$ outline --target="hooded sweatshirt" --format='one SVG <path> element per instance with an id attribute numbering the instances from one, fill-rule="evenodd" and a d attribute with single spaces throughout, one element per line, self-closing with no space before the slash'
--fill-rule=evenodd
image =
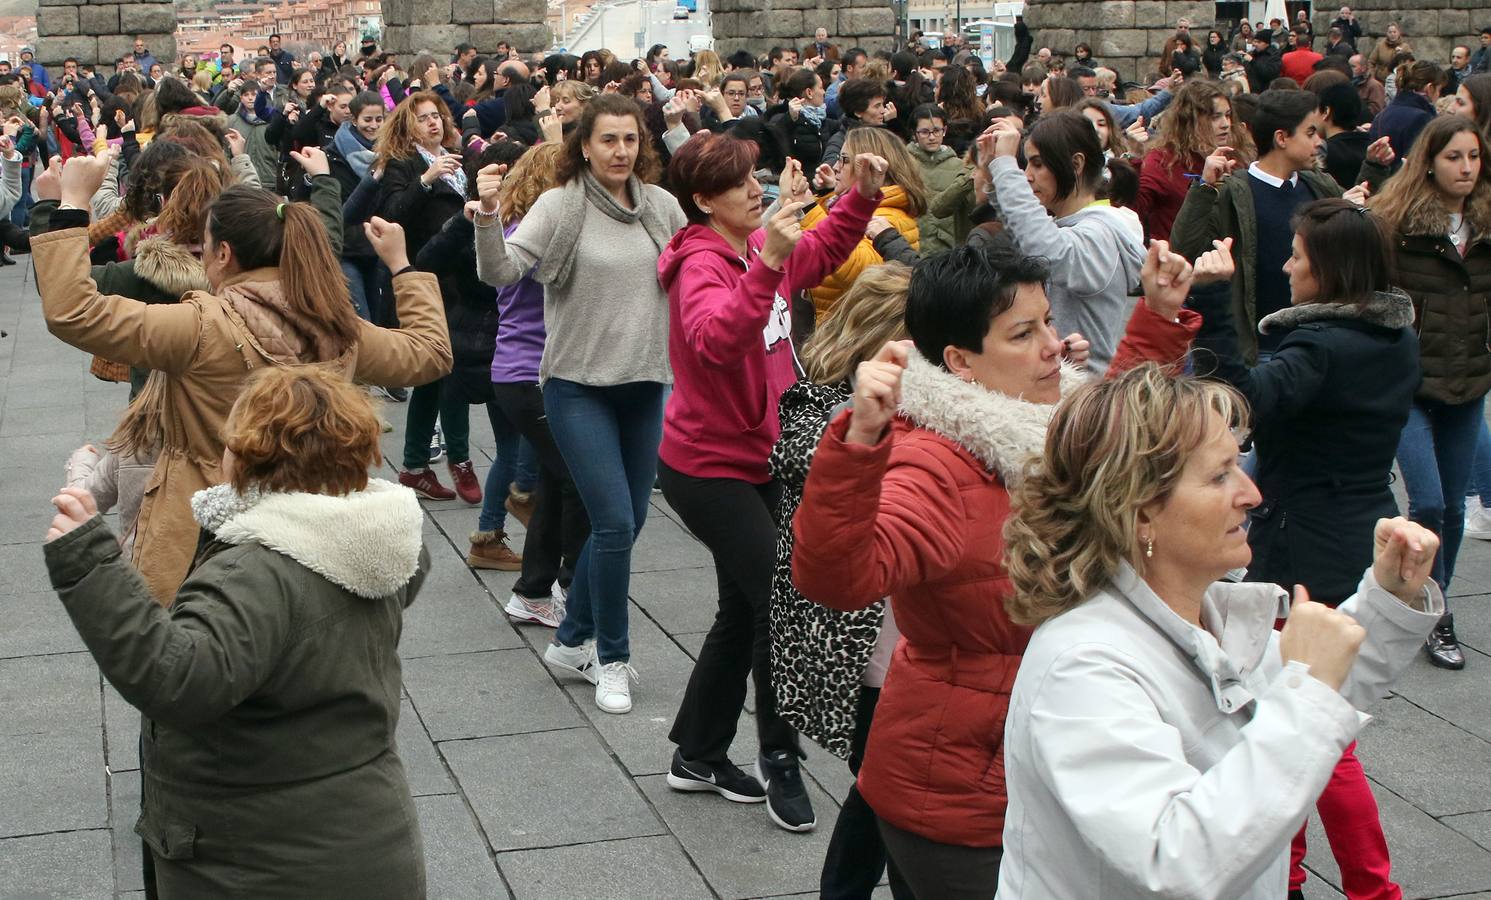
<path id="1" fill-rule="evenodd" d="M 1134 305 L 1145 253 L 1141 235 L 1136 234 L 1131 216 L 1101 200 L 1063 218 L 1053 219 L 1035 196 L 1013 156 L 995 159 L 989 166 L 1005 227 L 1025 255 L 1043 257 L 1050 261 L 1051 280 L 1047 291 L 1059 334 L 1078 332 L 1092 342 L 1089 368 L 1098 375 L 1106 371 L 1121 338 Z"/>
<path id="2" fill-rule="evenodd" d="M 696 478 L 732 478 L 759 485 L 770 481 L 766 460 L 780 432 L 777 404 L 782 393 L 798 379 L 791 339 L 790 295 L 814 286 L 843 263 L 861 239 L 880 198 L 866 199 L 855 189 L 847 192 L 821 227 L 805 233 L 779 271 L 759 260 L 766 233 L 760 228 L 749 236 L 744 258 L 722 236 L 706 225 L 692 224 L 675 235 L 659 257 L 658 273 L 669 299 L 669 354 L 674 370 L 674 388 L 667 405 L 659 457 L 670 468 Z"/>

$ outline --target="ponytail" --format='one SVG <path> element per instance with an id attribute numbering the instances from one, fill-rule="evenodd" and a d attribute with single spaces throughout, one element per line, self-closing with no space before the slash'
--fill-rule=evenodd
<path id="1" fill-rule="evenodd" d="M 192 157 L 170 191 L 156 221 L 156 230 L 175 243 L 187 246 L 195 246 L 201 241 L 209 207 L 222 192 L 225 184 L 224 173 L 212 163 L 200 157 Z"/>

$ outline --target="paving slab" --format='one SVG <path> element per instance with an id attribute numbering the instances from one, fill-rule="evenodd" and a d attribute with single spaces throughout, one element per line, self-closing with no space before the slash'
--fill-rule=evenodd
<path id="1" fill-rule="evenodd" d="M 78 653 L 0 660 L 0 709 L 5 711 L 0 733 L 0 758 L 7 762 L 0 770 L 0 837 L 107 827 L 101 723 L 101 700 L 97 672 L 90 656 Z"/>
<path id="2" fill-rule="evenodd" d="M 1374 780 L 1432 816 L 1484 811 L 1491 807 L 1491 744 L 1397 696 L 1375 704 L 1370 711 L 1375 719 L 1361 732 L 1359 740 L 1363 759 L 1373 761 L 1367 773 Z M 1424 756 L 1423 748 L 1434 747 L 1433 756 Z"/>
<path id="3" fill-rule="evenodd" d="M 0 896 L 41 900 L 109 900 L 114 896 L 114 880 L 110 857 L 110 832 L 105 827 L 94 830 L 73 831 L 0 840 L 0 871 L 3 875 Z"/>
<path id="4" fill-rule="evenodd" d="M 529 647 L 504 651 L 453 654 L 405 660 L 404 679 L 409 694 L 430 736 L 437 742 L 457 739 L 571 728 L 584 723 Z"/>
<path id="5" fill-rule="evenodd" d="M 630 586 L 630 594 L 636 604 L 670 633 L 677 634 L 706 632 L 712 627 L 718 608 L 718 587 L 714 567 L 710 565 L 698 568 L 640 572 L 633 574 Z"/>
<path id="6" fill-rule="evenodd" d="M 104 722 L 107 747 L 106 757 L 110 769 L 115 772 L 139 769 L 139 744 L 141 715 L 139 711 L 127 703 L 117 691 L 101 678 L 104 702 Z"/>
<path id="7" fill-rule="evenodd" d="M 14 594 L 5 602 L 6 626 L 0 633 L 0 659 L 48 654 L 86 652 L 86 648 L 54 591 Z"/>
<path id="8" fill-rule="evenodd" d="M 492 860 L 487 846 L 462 798 L 456 795 L 415 797 L 426 864 L 427 895 L 440 900 L 489 900 L 511 896 Z"/>
<path id="9" fill-rule="evenodd" d="M 143 857 L 144 849 L 141 839 L 132 831 L 141 811 L 141 773 L 137 771 L 114 772 L 109 780 L 110 800 L 110 825 L 113 836 L 112 848 L 114 875 L 117 889 L 121 891 L 143 891 Z"/>
<path id="10" fill-rule="evenodd" d="M 411 792 L 415 797 L 456 793 L 457 787 L 451 779 L 443 761 L 420 720 L 418 713 L 410 701 L 406 698 L 401 701 L 400 718 L 396 734 L 398 753 L 403 764 Z"/>
<path id="11" fill-rule="evenodd" d="M 513 896 L 519 900 L 549 900 L 554 897 L 569 900 L 612 900 L 616 898 L 668 898 L 672 900 L 712 899 L 714 895 L 673 838 L 669 836 L 637 838 L 498 854 L 498 863 L 513 888 Z"/>
<path id="12" fill-rule="evenodd" d="M 1485 849 L 1491 850 L 1491 812 L 1479 812 L 1444 817 L 1439 821 L 1469 838 Z"/>

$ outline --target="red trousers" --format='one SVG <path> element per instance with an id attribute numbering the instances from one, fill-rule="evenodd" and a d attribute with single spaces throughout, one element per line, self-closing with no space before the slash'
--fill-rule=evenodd
<path id="1" fill-rule="evenodd" d="M 1389 852 L 1380 821 L 1378 808 L 1355 752 L 1356 745 L 1354 741 L 1344 752 L 1317 803 L 1317 808 L 1333 854 L 1340 868 L 1343 889 L 1349 900 L 1402 900 L 1402 891 L 1392 880 Z M 1301 889 L 1306 879 L 1303 861 L 1306 855 L 1306 831 L 1303 826 L 1292 842 L 1289 886 L 1291 890 Z"/>

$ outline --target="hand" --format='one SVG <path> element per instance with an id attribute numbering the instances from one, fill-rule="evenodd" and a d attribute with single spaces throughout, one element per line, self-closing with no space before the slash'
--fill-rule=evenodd
<path id="1" fill-rule="evenodd" d="M 779 188 L 786 202 L 799 202 L 805 205 L 812 202 L 813 197 L 810 185 L 802 170 L 801 164 L 794 158 L 788 157 L 784 166 L 783 171 L 779 178 Z"/>
<path id="2" fill-rule="evenodd" d="M 1192 287 L 1221 282 L 1230 282 L 1235 272 L 1234 261 L 1231 252 L 1233 238 L 1229 237 L 1220 241 L 1213 241 L 1213 250 L 1204 252 L 1192 263 Z"/>
<path id="3" fill-rule="evenodd" d="M 540 125 L 542 138 L 545 143 L 557 143 L 563 141 L 563 121 L 556 115 L 552 114 L 541 118 Z"/>
<path id="4" fill-rule="evenodd" d="M 894 121 L 897 117 L 897 110 L 895 105 L 892 101 L 887 100 L 884 105 L 884 122 L 889 123 Z"/>
<path id="5" fill-rule="evenodd" d="M 545 85 L 536 92 L 533 99 L 533 104 L 536 110 L 547 110 L 552 108 L 549 85 Z"/>
<path id="6" fill-rule="evenodd" d="M 1150 134 L 1146 127 L 1145 116 L 1139 116 L 1132 124 L 1125 129 L 1124 133 L 1136 147 L 1141 147 L 1148 142 L 1150 138 Z"/>
<path id="7" fill-rule="evenodd" d="M 374 216 L 363 226 L 365 234 L 378 256 L 393 274 L 409 266 L 404 232 L 401 225 Z"/>
<path id="8" fill-rule="evenodd" d="M 872 360 L 860 363 L 857 367 L 852 411 L 846 439 L 851 442 L 872 446 L 879 442 L 886 427 L 896 415 L 900 403 L 902 373 L 907 364 L 912 345 L 911 341 L 892 341 L 883 346 Z"/>
<path id="9" fill-rule="evenodd" d="M 870 238 L 872 241 L 882 233 L 894 227 L 888 220 L 880 216 L 873 216 L 870 220 L 865 230 L 866 237 Z"/>
<path id="10" fill-rule="evenodd" d="M 421 182 L 426 186 L 431 186 L 440 178 L 448 175 L 452 175 L 460 168 L 460 156 L 451 153 L 441 155 L 434 163 L 429 165 L 421 176 Z"/>
<path id="11" fill-rule="evenodd" d="M 1339 690 L 1355 661 L 1367 632 L 1355 619 L 1328 606 L 1310 601 L 1307 590 L 1301 585 L 1294 588 L 1295 603 L 1280 635 L 1279 650 L 1284 663 L 1301 662 L 1309 667 L 1310 675 L 1335 690 Z"/>
<path id="12" fill-rule="evenodd" d="M 285 109 L 285 116 L 288 122 L 292 125 L 298 124 L 300 116 L 300 111 L 298 107 L 292 104 Z"/>
<path id="13" fill-rule="evenodd" d="M 813 183 L 818 191 L 831 191 L 837 186 L 837 176 L 835 168 L 827 163 L 822 163 L 815 171 Z"/>
<path id="14" fill-rule="evenodd" d="M 330 174 L 329 160 L 325 152 L 320 147 L 308 146 L 301 151 L 290 151 L 291 158 L 300 165 L 307 177 L 312 177 Z M 240 145 L 243 139 L 240 137 Z"/>
<path id="15" fill-rule="evenodd" d="M 1073 332 L 1063 340 L 1062 358 L 1073 365 L 1080 366 L 1085 366 L 1091 354 L 1091 342 L 1079 333 Z"/>
<path id="16" fill-rule="evenodd" d="M 722 94 L 718 89 L 708 89 L 703 92 L 702 101 L 718 113 L 722 118 L 729 115 L 729 107 Z"/>
<path id="17" fill-rule="evenodd" d="M 647 65 L 646 60 L 642 59 L 635 59 L 633 62 L 633 67 L 638 73 L 647 74 L 649 71 Z"/>
<path id="18" fill-rule="evenodd" d="M 888 162 L 882 157 L 872 154 L 858 154 L 853 161 L 855 185 L 859 193 L 866 199 L 874 199 L 878 197 L 888 171 Z"/>
<path id="19" fill-rule="evenodd" d="M 614 93 L 618 92 L 621 83 L 614 81 L 606 83 L 602 89 L 601 93 Z"/>
<path id="20" fill-rule="evenodd" d="M 663 111 L 666 128 L 670 130 L 682 124 L 687 104 L 687 95 L 693 92 L 685 90 L 679 90 L 664 104 Z"/>
<path id="21" fill-rule="evenodd" d="M 1367 147 L 1366 160 L 1385 167 L 1390 167 L 1397 158 L 1388 137 L 1384 136 L 1374 141 Z"/>
<path id="22" fill-rule="evenodd" d="M 1191 291 L 1192 268 L 1182 255 L 1171 250 L 1166 240 L 1152 240 L 1141 270 L 1141 281 L 1146 305 L 1156 314 L 1168 321 L 1176 321 L 1180 309 Z"/>
<path id="23" fill-rule="evenodd" d="M 788 100 L 788 109 L 791 120 L 795 122 L 800 118 L 803 105 L 803 99 L 795 97 Z"/>
<path id="24" fill-rule="evenodd" d="M 242 87 L 244 82 L 241 77 L 236 77 L 228 83 L 227 88 L 230 92 L 237 93 Z"/>
<path id="25" fill-rule="evenodd" d="M 1175 80 L 1173 75 L 1171 76 L 1162 78 L 1158 80 L 1151 86 L 1151 90 L 1156 91 L 1167 91 L 1172 89 Z"/>
<path id="26" fill-rule="evenodd" d="M 96 156 L 75 156 L 68 160 L 62 169 L 61 180 L 61 195 L 63 204 L 77 207 L 81 209 L 89 209 L 93 195 L 98 191 L 117 154 L 117 150 L 111 147 L 103 153 Z"/>
<path id="27" fill-rule="evenodd" d="M 477 191 L 480 199 L 483 215 L 495 215 L 498 211 L 498 194 L 508 167 L 504 164 L 490 164 L 479 170 L 477 174 Z"/>
<path id="28" fill-rule="evenodd" d="M 242 134 L 231 128 L 225 131 L 224 137 L 229 147 L 230 153 L 230 158 L 237 156 L 245 152 L 246 142 Z"/>
<path id="29" fill-rule="evenodd" d="M 1011 118 L 1006 117 L 995 120 L 978 140 L 979 154 L 982 162 L 987 155 L 987 161 L 1002 158 L 1014 158 L 1018 155 L 1021 135 L 1019 125 Z M 988 162 L 984 162 L 986 168 Z"/>
<path id="30" fill-rule="evenodd" d="M 1356 185 L 1343 194 L 1343 198 L 1359 206 L 1366 206 L 1368 198 L 1370 197 L 1371 191 L 1370 186 L 1364 182 Z"/>
<path id="31" fill-rule="evenodd" d="M 62 161 L 60 156 L 53 156 L 46 168 L 34 174 L 31 187 L 33 200 L 38 201 L 48 200 L 61 201 L 61 184 L 60 175 L 62 168 Z"/>
<path id="32" fill-rule="evenodd" d="M 767 224 L 765 242 L 760 253 L 760 260 L 773 269 L 780 269 L 790 255 L 803 235 L 798 216 L 805 204 L 794 202 L 782 205 L 778 211 Z"/>
<path id="33" fill-rule="evenodd" d="M 1439 538 L 1431 531 L 1402 517 L 1378 519 L 1374 531 L 1374 553 L 1373 574 L 1379 585 L 1400 599 L 1404 604 L 1416 609 L 1423 609 L 1423 591 L 1430 574 L 1432 564 L 1440 543 Z"/>
<path id="34" fill-rule="evenodd" d="M 10 158 L 15 149 L 15 145 L 12 138 L 4 135 L 0 135 L 0 155 L 6 158 Z"/>
<path id="35" fill-rule="evenodd" d="M 18 116 L 11 116 L 4 122 L 2 130 L 4 135 L 11 138 L 17 137 L 21 131 L 24 125 L 24 121 Z"/>
<path id="36" fill-rule="evenodd" d="M 1228 147 L 1218 147 L 1204 162 L 1202 177 L 1204 182 L 1213 186 L 1218 185 L 1224 177 L 1232 173 L 1239 163 L 1235 149 Z"/>
<path id="37" fill-rule="evenodd" d="M 85 489 L 77 487 L 65 487 L 50 501 L 59 512 L 52 520 L 45 538 L 45 542 L 50 542 L 74 530 L 89 521 L 98 514 L 96 503 L 90 492 Z"/>

